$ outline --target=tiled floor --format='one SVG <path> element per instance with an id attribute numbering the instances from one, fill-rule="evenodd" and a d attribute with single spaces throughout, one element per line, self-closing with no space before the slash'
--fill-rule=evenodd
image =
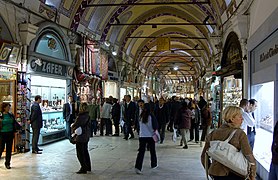
<path id="1" fill-rule="evenodd" d="M 13 155 L 11 165 L 12 169 L 8 170 L 4 167 L 4 159 L 0 160 L 0 179 L 8 180 L 13 179 L 27 180 L 40 179 L 46 179 L 57 180 L 61 179 L 65 180 L 72 179 L 78 180 L 85 179 L 90 179 L 94 180 L 103 179 L 154 179 L 152 180 L 168 179 L 199 180 L 206 179 L 204 170 L 200 162 L 200 154 L 202 149 L 199 144 L 189 142 L 189 149 L 182 149 L 178 142 L 175 143 L 171 141 L 171 134 L 167 132 L 167 139 L 164 144 L 157 144 L 158 168 L 154 170 L 150 168 L 150 160 L 149 151 L 146 152 L 143 168 L 143 174 L 137 175 L 134 171 L 134 165 L 137 153 L 138 145 L 138 140 L 137 138 L 127 141 L 122 139 L 122 137 L 100 137 L 98 136 L 91 138 L 89 145 L 89 150 L 91 158 L 93 172 L 83 175 L 76 174 L 80 167 L 76 157 L 75 146 L 69 143 L 68 140 L 63 140 L 58 142 L 43 146 L 43 154 L 38 155 L 30 153 L 20 154 Z"/>

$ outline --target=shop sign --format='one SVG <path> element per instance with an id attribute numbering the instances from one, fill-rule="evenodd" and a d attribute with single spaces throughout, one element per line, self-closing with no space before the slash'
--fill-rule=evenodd
<path id="1" fill-rule="evenodd" d="M 254 71 L 256 72 L 267 67 L 277 64 L 278 50 L 278 30 L 276 30 L 276 31 L 253 50 L 251 52 L 252 64 L 254 61 L 253 68 L 253 73 Z"/>
<path id="2" fill-rule="evenodd" d="M 55 63 L 40 59 L 32 59 L 30 62 L 30 66 L 31 70 L 35 71 L 36 72 L 40 72 L 54 75 L 65 76 L 67 75 L 66 71 L 66 67 L 67 66 L 56 63 Z"/>
<path id="3" fill-rule="evenodd" d="M 268 51 L 264 52 L 260 54 L 260 62 L 261 62 L 265 61 L 273 56 L 274 56 L 278 54 L 278 45 L 276 44 L 275 43 L 274 47 L 269 48 Z"/>

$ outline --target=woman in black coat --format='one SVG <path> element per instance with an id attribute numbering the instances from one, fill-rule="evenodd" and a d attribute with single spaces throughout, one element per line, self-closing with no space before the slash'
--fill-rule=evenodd
<path id="1" fill-rule="evenodd" d="M 76 147 L 77 157 L 80 163 L 81 167 L 77 174 L 85 174 L 88 172 L 86 171 L 91 171 L 91 163 L 89 154 L 88 149 L 88 144 L 90 137 L 90 120 L 88 112 L 88 107 L 87 103 L 82 103 L 80 106 L 78 115 L 75 122 L 72 125 L 72 131 L 74 132 L 77 128 L 81 127 L 82 129 L 82 134 L 77 136 L 76 141 Z"/>

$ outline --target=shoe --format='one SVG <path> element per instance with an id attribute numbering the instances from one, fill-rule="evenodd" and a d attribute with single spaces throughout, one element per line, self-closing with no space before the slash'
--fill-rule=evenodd
<path id="1" fill-rule="evenodd" d="M 86 174 L 87 172 L 88 171 L 80 170 L 75 173 L 80 174 Z"/>
<path id="2" fill-rule="evenodd" d="M 183 146 L 183 143 L 180 143 L 180 146 Z"/>
<path id="3" fill-rule="evenodd" d="M 188 149 L 188 146 L 186 145 L 182 148 L 184 149 Z"/>
<path id="4" fill-rule="evenodd" d="M 142 174 L 142 171 L 136 168 L 135 169 L 136 174 Z"/>
<path id="5" fill-rule="evenodd" d="M 190 142 L 194 139 L 191 139 L 187 142 Z"/>
<path id="6" fill-rule="evenodd" d="M 43 151 L 43 149 L 39 149 L 38 147 L 37 151 Z"/>
<path id="7" fill-rule="evenodd" d="M 152 167 L 152 169 L 157 169 L 158 167 L 158 165 L 154 166 L 156 167 Z"/>
<path id="8" fill-rule="evenodd" d="M 10 165 L 6 165 L 4 166 L 8 169 L 11 169 Z"/>
<path id="9" fill-rule="evenodd" d="M 33 154 L 43 154 L 41 152 L 37 151 L 32 151 Z"/>
<path id="10" fill-rule="evenodd" d="M 133 139 L 135 137 L 133 136 L 132 136 L 128 139 Z"/>
<path id="11" fill-rule="evenodd" d="M 195 141 L 195 143 L 199 143 L 199 141 Z"/>
<path id="12" fill-rule="evenodd" d="M 123 139 L 128 140 L 128 137 L 124 137 Z"/>
<path id="13" fill-rule="evenodd" d="M 111 136 L 119 136 L 119 134 L 114 134 Z"/>

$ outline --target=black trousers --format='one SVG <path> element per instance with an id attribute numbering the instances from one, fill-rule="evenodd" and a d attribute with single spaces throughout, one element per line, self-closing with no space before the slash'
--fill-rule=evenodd
<path id="1" fill-rule="evenodd" d="M 91 162 L 88 150 L 88 142 L 78 142 L 77 141 L 76 146 L 77 157 L 80 163 L 81 167 L 81 169 L 79 170 L 86 171 L 91 171 Z"/>
<path id="2" fill-rule="evenodd" d="M 136 161 L 135 168 L 142 170 L 143 160 L 144 160 L 144 156 L 146 149 L 146 145 L 147 143 L 150 149 L 151 162 L 151 166 L 152 168 L 157 166 L 157 159 L 155 147 L 155 143 L 152 137 L 140 137 L 139 140 L 139 148 Z"/>
<path id="3" fill-rule="evenodd" d="M 106 135 L 112 134 L 112 122 L 110 118 L 106 118 L 105 121 L 106 129 L 106 131 L 105 135 Z"/>
<path id="4" fill-rule="evenodd" d="M 94 133 L 96 136 L 97 130 L 97 124 L 98 124 L 97 120 L 91 120 L 91 136 L 92 138 Z"/>
<path id="5" fill-rule="evenodd" d="M 66 122 L 66 138 L 68 138 L 69 139 L 71 135 L 71 126 L 70 128 L 71 123 L 67 121 Z"/>
<path id="6" fill-rule="evenodd" d="M 195 140 L 196 142 L 199 141 L 199 124 L 198 124 L 194 122 L 191 123 L 190 134 L 190 140 L 193 140 L 194 138 L 194 132 L 195 134 Z"/>
<path id="7" fill-rule="evenodd" d="M 40 131 L 40 128 L 32 128 L 33 133 L 32 140 L 32 151 L 36 151 L 40 148 L 38 148 L 38 143 Z"/>
<path id="8" fill-rule="evenodd" d="M 159 124 L 159 129 L 158 129 L 160 136 L 161 140 L 160 138 L 160 141 L 162 144 L 165 138 L 165 135 L 166 123 L 161 123 L 163 124 Z"/>
<path id="9" fill-rule="evenodd" d="M 129 136 L 130 133 L 131 137 L 134 137 L 134 135 L 133 131 L 131 127 L 131 122 L 127 122 L 129 121 L 125 122 L 124 126 L 125 130 L 125 138 L 127 139 Z"/>
<path id="10" fill-rule="evenodd" d="M 10 165 L 12 149 L 13 140 L 14 136 L 14 133 L 12 132 L 1 132 L 0 135 L 0 160 L 2 156 L 2 152 L 3 152 L 5 148 L 5 144 L 6 146 L 6 150 L 5 165 Z"/>

